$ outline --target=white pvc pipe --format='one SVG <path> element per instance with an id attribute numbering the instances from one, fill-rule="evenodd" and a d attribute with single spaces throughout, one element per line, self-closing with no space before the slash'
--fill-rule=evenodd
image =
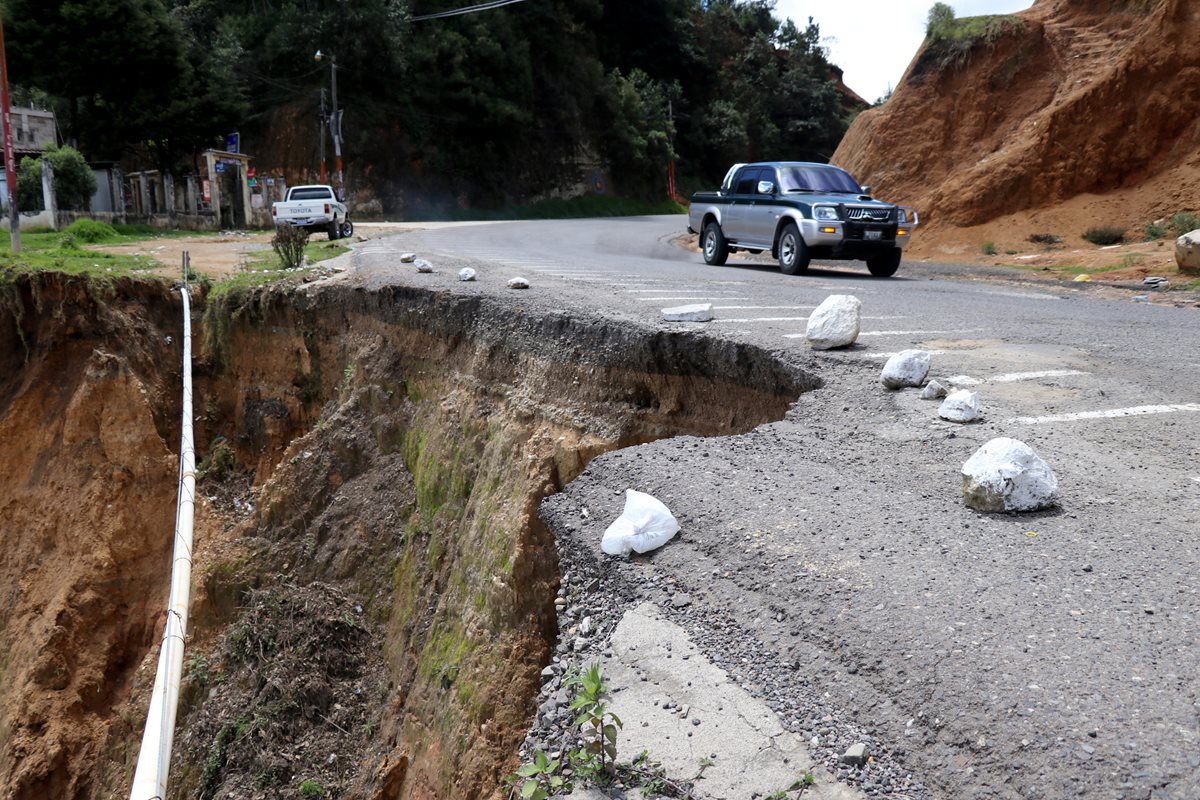
<path id="1" fill-rule="evenodd" d="M 189 606 L 195 498 L 195 457 L 192 421 L 191 344 L 190 308 L 187 282 L 181 289 L 183 305 L 183 399 L 180 468 L 171 583 L 167 616 L 155 681 L 138 760 L 131 788 L 130 800 L 165 800 L 180 686 Z"/>

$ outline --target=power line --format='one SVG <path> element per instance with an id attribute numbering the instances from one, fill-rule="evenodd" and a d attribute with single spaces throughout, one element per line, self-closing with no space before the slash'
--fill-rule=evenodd
<path id="1" fill-rule="evenodd" d="M 409 19 L 410 22 L 415 22 L 456 16 L 483 11 L 489 10 L 520 2 L 525 2 L 525 0 L 492 0 L 492 2 L 488 2 L 453 10 L 411 17 Z"/>

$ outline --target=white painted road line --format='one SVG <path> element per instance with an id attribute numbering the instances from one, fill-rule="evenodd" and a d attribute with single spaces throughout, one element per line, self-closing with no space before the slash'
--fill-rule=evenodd
<path id="1" fill-rule="evenodd" d="M 1179 412 L 1200 412 L 1200 403 L 1151 405 L 1106 410 L 1031 417 L 1016 417 L 1008 422 L 1019 424 L 1040 424 L 1081 420 L 1088 419 L 1105 419 Z"/>
<path id="2" fill-rule="evenodd" d="M 859 333 L 859 337 L 892 336 L 915 335 L 935 335 L 965 333 L 977 331 L 982 329 L 964 329 L 960 330 L 902 330 L 880 331 L 868 331 Z"/>
<path id="3" fill-rule="evenodd" d="M 851 354 L 860 358 L 884 360 L 900 354 L 901 350 L 894 352 L 875 353 L 855 354 Z M 925 352 L 931 356 L 944 354 L 949 351 L 941 350 L 925 350 Z M 832 353 L 837 351 L 827 351 Z"/>
<path id="4" fill-rule="evenodd" d="M 812 310 L 816 308 L 815 306 L 714 306 L 714 310 Z"/>
<path id="5" fill-rule="evenodd" d="M 786 322 L 804 321 L 808 317 L 767 317 L 765 318 L 714 318 L 712 322 L 739 323 L 766 322 Z"/>
<path id="6" fill-rule="evenodd" d="M 1192 480 L 1198 483 L 1200 483 L 1200 476 L 1196 476 L 1192 478 Z"/>
<path id="7" fill-rule="evenodd" d="M 1067 369 L 1065 370 L 1049 370 L 1029 372 L 1009 373 L 987 378 L 985 380 L 992 383 L 1005 383 L 1041 379 L 1039 378 L 1059 377 L 1081 375 L 1087 375 L 1092 373 L 1076 370 Z"/>
<path id="8" fill-rule="evenodd" d="M 684 296 L 646 297 L 632 298 L 644 302 L 674 301 L 685 300 L 692 301 L 693 303 L 700 302 L 712 302 L 713 298 L 703 295 L 688 295 Z M 715 299 L 726 300 L 747 300 L 750 298 L 728 297 L 715 298 Z"/>
<path id="9" fill-rule="evenodd" d="M 969 329 L 965 330 L 920 330 L 898 331 L 876 331 L 860 332 L 858 337 L 904 336 L 905 335 L 920 335 L 925 336 L 939 334 L 965 333 L 975 331 L 981 329 Z M 785 334 L 783 338 L 803 338 L 807 335 L 804 333 Z"/>

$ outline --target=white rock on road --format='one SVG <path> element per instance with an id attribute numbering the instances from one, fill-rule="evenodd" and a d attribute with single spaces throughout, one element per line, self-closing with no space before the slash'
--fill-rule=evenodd
<path id="1" fill-rule="evenodd" d="M 938 416 L 949 421 L 961 423 L 967 423 L 977 421 L 982 415 L 981 407 L 977 393 L 963 389 L 958 389 L 948 394 L 938 409 Z"/>
<path id="2" fill-rule="evenodd" d="M 1031 447 L 1021 441 L 1001 436 L 986 443 L 962 465 L 963 497 L 967 507 L 983 512 L 1033 511 L 1055 506 L 1058 502 L 1058 483 L 1054 472 Z"/>
<path id="3" fill-rule="evenodd" d="M 947 387 L 937 380 L 933 379 L 925 386 L 920 394 L 920 398 L 924 400 L 931 400 L 940 399 L 946 397 L 948 393 Z"/>
<path id="4" fill-rule="evenodd" d="M 507 285 L 509 289 L 526 289 L 530 288 L 530 283 L 525 277 L 517 276 L 508 280 Z"/>
<path id="5" fill-rule="evenodd" d="M 813 349 L 819 350 L 832 349 L 851 345 L 856 341 L 860 330 L 861 302 L 858 298 L 851 295 L 830 295 L 809 316 L 805 337 Z"/>
<path id="6" fill-rule="evenodd" d="M 475 270 L 470 268 L 464 268 L 458 272 L 459 281 L 474 281 L 477 274 Z"/>
<path id="7" fill-rule="evenodd" d="M 924 381 L 930 367 L 930 354 L 922 350 L 911 349 L 902 351 L 889 358 L 882 371 L 880 378 L 882 384 L 889 389 L 899 389 L 909 387 L 919 387 Z"/>
<path id="8" fill-rule="evenodd" d="M 693 304 L 662 309 L 664 321 L 676 321 L 707 322 L 713 320 L 712 304 Z"/>

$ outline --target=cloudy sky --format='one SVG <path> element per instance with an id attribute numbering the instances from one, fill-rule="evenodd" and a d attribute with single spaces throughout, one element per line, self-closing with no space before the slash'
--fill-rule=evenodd
<path id="1" fill-rule="evenodd" d="M 923 39 L 926 17 L 935 0 L 861 0 L 857 2 L 814 2 L 810 0 L 777 0 L 775 14 L 779 18 L 790 17 L 802 28 L 810 15 L 818 25 L 833 62 L 843 68 L 846 85 L 872 103 L 897 84 Z M 947 0 L 959 17 L 1012 12 L 1029 8 L 1033 0 Z"/>

